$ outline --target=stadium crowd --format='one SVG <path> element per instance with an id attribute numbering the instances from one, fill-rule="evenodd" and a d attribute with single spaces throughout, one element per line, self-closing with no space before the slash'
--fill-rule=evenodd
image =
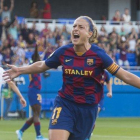
<path id="1" fill-rule="evenodd" d="M 9 64 L 20 65 L 25 65 L 29 64 L 30 59 L 36 44 L 36 39 L 37 41 L 38 47 L 38 51 L 39 51 L 42 57 L 42 59 L 46 59 L 51 53 L 59 47 L 69 43 L 71 40 L 70 34 L 67 30 L 67 26 L 65 25 L 64 24 L 62 28 L 55 27 L 54 31 L 51 31 L 48 26 L 48 23 L 45 24 L 45 28 L 41 31 L 39 31 L 36 27 L 36 23 L 34 22 L 31 28 L 28 28 L 26 23 L 20 24 L 18 24 L 18 22 L 16 18 L 15 18 L 14 22 L 7 28 L 3 28 L 6 30 L 2 30 L 4 25 L 4 27 L 6 27 L 5 23 L 6 19 L 3 20 L 1 25 L 0 26 L 0 35 L 1 39 L 0 44 L 0 61 L 1 65 Z M 103 25 L 99 31 L 98 39 L 95 43 L 99 46 L 106 50 L 106 51 L 119 65 L 123 65 L 127 66 L 131 65 L 136 66 L 136 65 L 140 66 L 140 29 L 138 34 L 134 28 L 132 28 L 131 32 L 127 34 L 122 26 L 121 30 L 122 31 L 118 33 L 114 27 L 112 30 L 113 31 L 108 34 L 105 29 Z M 129 62 L 129 57 L 134 57 L 132 61 L 133 62 Z"/>
<path id="2" fill-rule="evenodd" d="M 38 51 L 39 51 L 42 58 L 42 59 L 46 59 L 51 53 L 59 47 L 67 44 L 71 42 L 71 38 L 66 25 L 65 26 L 64 24 L 62 28 L 55 27 L 53 31 L 48 27 L 48 23 L 45 23 L 45 27 L 41 32 L 40 30 L 36 28 L 36 24 L 34 21 L 31 28 L 28 28 L 27 24 L 23 21 L 22 22 L 18 22 L 18 18 L 16 16 L 12 21 L 11 18 L 11 13 L 14 7 L 14 0 L 11 0 L 11 8 L 10 6 L 9 10 L 7 6 L 3 4 L 5 0 L 1 0 L 1 8 L 0 12 L 1 14 L 2 20 L 0 24 L 0 65 L 12 64 L 20 66 L 23 65 L 27 65 L 30 63 L 30 59 L 34 49 L 37 41 L 38 47 Z M 135 28 L 132 27 L 131 32 L 127 33 L 122 25 L 121 30 L 119 33 L 114 27 L 110 33 L 107 32 L 104 26 L 103 25 L 99 31 L 98 40 L 95 41 L 96 44 L 106 50 L 106 51 L 119 65 L 124 66 L 140 66 L 140 28 L 138 33 L 137 31 L 136 33 Z M 129 14 L 129 9 L 126 8 L 123 15 L 121 16 L 120 17 L 120 12 L 117 10 L 112 20 L 113 21 L 122 21 L 129 22 L 131 25 L 130 21 L 131 17 Z M 31 5 L 30 13 L 30 17 L 34 18 L 38 18 L 41 16 L 39 16 L 41 12 L 39 12 L 37 3 L 33 2 Z M 47 0 L 44 1 L 46 4 L 44 8 L 44 11 L 42 10 L 41 9 L 42 13 L 49 7 L 49 13 L 50 11 L 50 5 Z M 50 15 L 49 16 L 51 19 Z"/>

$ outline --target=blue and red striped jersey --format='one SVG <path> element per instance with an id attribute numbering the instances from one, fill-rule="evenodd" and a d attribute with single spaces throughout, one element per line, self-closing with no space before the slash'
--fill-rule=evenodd
<path id="1" fill-rule="evenodd" d="M 63 83 L 62 87 L 59 91 L 59 96 L 75 102 L 77 103 L 92 104 L 98 104 L 103 94 L 103 84 L 99 82 L 102 80 L 102 76 L 104 72 L 104 69 L 107 69 L 110 73 L 115 74 L 119 68 L 119 66 L 114 63 L 112 59 L 108 56 L 104 50 L 94 44 L 92 44 L 91 48 L 86 52 L 83 55 L 79 56 L 75 53 L 73 46 L 75 46 L 72 44 L 68 44 L 70 45 L 63 46 L 59 48 L 49 56 L 49 58 L 45 60 L 46 65 L 51 68 L 56 68 L 61 65 L 62 65 L 63 77 Z"/>
<path id="2" fill-rule="evenodd" d="M 41 89 L 41 78 L 40 74 L 31 74 L 29 75 L 30 81 L 29 88 L 34 88 Z"/>

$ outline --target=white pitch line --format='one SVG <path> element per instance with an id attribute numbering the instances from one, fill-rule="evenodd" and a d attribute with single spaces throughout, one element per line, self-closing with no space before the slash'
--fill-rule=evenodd
<path id="1" fill-rule="evenodd" d="M 107 135 L 94 135 L 93 133 L 92 137 L 101 137 L 114 138 L 121 138 L 134 139 L 135 138 L 136 139 L 140 139 L 140 136 L 121 136 Z"/>

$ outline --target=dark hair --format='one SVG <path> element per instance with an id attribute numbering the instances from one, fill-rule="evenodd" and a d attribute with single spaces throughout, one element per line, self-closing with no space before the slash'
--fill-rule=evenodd
<path id="1" fill-rule="evenodd" d="M 35 50 L 32 56 L 32 60 L 33 62 L 34 63 L 38 61 L 40 61 L 40 57 L 38 53 L 38 49 L 36 44 Z"/>

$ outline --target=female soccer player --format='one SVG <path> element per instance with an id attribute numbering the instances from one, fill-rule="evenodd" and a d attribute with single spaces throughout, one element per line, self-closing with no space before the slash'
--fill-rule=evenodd
<path id="1" fill-rule="evenodd" d="M 41 97 L 40 93 L 41 85 L 41 79 L 40 74 L 32 74 L 30 78 L 31 81 L 30 81 L 28 93 L 29 102 L 31 106 L 31 108 L 33 112 L 33 117 L 29 118 L 22 127 L 21 129 L 16 131 L 18 139 L 18 140 L 22 140 L 22 136 L 24 131 L 27 129 L 34 123 L 34 125 L 36 133 L 36 140 L 49 140 L 45 138 L 41 135 L 40 128 L 40 122 L 39 117 L 41 109 Z M 36 61 L 40 61 L 40 55 L 39 57 L 37 46 L 36 46 L 34 54 L 32 55 L 32 59 L 33 63 L 38 62 Z"/>
<path id="2" fill-rule="evenodd" d="M 101 82 L 103 85 L 105 82 L 108 90 L 107 97 L 111 98 L 112 96 L 112 85 L 110 79 L 109 73 L 105 70 L 104 69 L 104 74 L 103 74 Z M 103 108 L 104 104 L 104 96 L 103 94 L 98 105 L 98 115 L 99 113 Z"/>
<path id="3" fill-rule="evenodd" d="M 74 22 L 73 28 L 71 33 L 71 37 L 72 43 L 65 46 L 59 48 L 53 53 L 49 57 L 49 58 L 44 61 L 40 61 L 33 64 L 29 66 L 23 67 L 17 67 L 13 65 L 8 65 L 11 69 L 5 72 L 3 76 L 5 77 L 7 76 L 9 77 L 4 79 L 8 80 L 12 79 L 21 74 L 34 73 L 40 73 L 50 69 L 51 68 L 56 68 L 60 65 L 62 65 L 63 77 L 63 83 L 62 87 L 59 91 L 54 104 L 53 114 L 50 120 L 49 131 L 49 140 L 83 140 L 88 139 L 90 135 L 94 124 L 96 119 L 98 108 L 98 104 L 102 96 L 103 92 L 103 86 L 100 82 L 105 68 L 111 73 L 115 75 L 126 83 L 134 86 L 140 89 L 140 78 L 126 71 L 121 68 L 106 54 L 104 50 L 94 44 L 92 44 L 97 37 L 97 29 L 92 19 L 86 16 L 82 16 L 77 18 Z"/>

